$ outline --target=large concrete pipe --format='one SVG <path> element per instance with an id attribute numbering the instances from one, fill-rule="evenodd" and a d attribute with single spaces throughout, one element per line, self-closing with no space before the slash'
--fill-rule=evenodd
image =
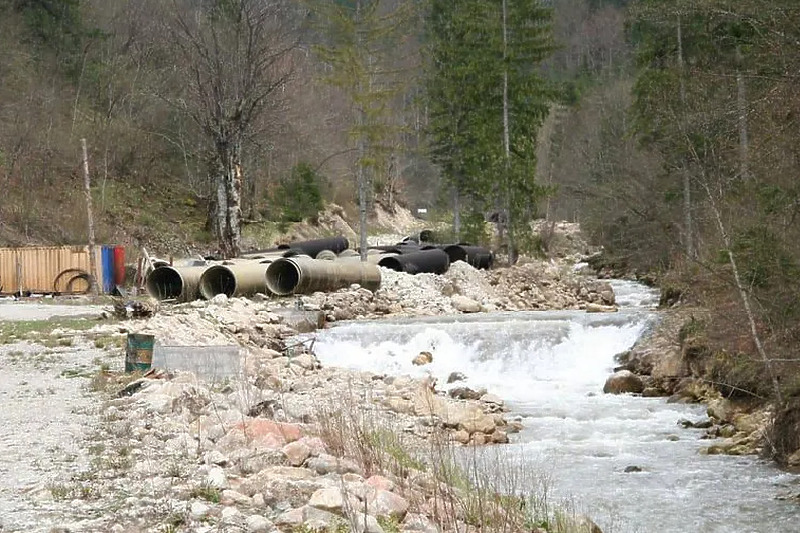
<path id="1" fill-rule="evenodd" d="M 451 245 L 443 248 L 444 252 L 448 254 L 451 264 L 459 260 L 466 262 L 472 266 L 479 269 L 490 269 L 493 263 L 494 257 L 492 252 L 486 248 L 477 246 L 461 245 Z"/>
<path id="2" fill-rule="evenodd" d="M 360 255 L 358 251 L 350 249 L 346 249 L 348 250 L 344 250 L 338 254 L 338 258 L 360 257 Z"/>
<path id="3" fill-rule="evenodd" d="M 259 293 L 266 293 L 265 273 L 272 262 L 267 263 L 252 261 L 251 262 L 226 265 L 216 265 L 208 268 L 203 274 L 199 282 L 199 291 L 201 296 L 206 299 L 211 299 L 218 294 L 224 294 L 229 297 L 250 296 Z"/>
<path id="4" fill-rule="evenodd" d="M 316 255 L 316 259 L 321 260 L 325 260 L 332 261 L 337 259 L 337 254 L 330 250 L 322 250 Z"/>
<path id="5" fill-rule="evenodd" d="M 443 274 L 448 270 L 450 262 L 449 257 L 445 252 L 439 249 L 428 250 L 394 256 L 386 257 L 380 260 L 379 266 L 411 274 L 428 273 Z"/>
<path id="6" fill-rule="evenodd" d="M 326 261 L 300 257 L 277 259 L 268 268 L 266 274 L 266 283 L 269 290 L 276 295 L 283 296 L 293 294 L 307 294 L 319 291 L 333 291 L 344 288 L 356 283 L 372 291 L 377 290 L 380 285 L 381 277 L 380 271 L 377 265 L 353 260 L 339 261 Z"/>
<path id="7" fill-rule="evenodd" d="M 146 281 L 146 289 L 148 294 L 156 299 L 163 300 L 173 299 L 184 302 L 194 300 L 198 297 L 198 287 L 202 274 L 210 267 L 204 266 L 177 267 L 163 266 L 155 269 L 148 274 Z"/>
<path id="8" fill-rule="evenodd" d="M 304 241 L 299 241 L 281 245 L 277 248 L 284 249 L 297 249 L 314 258 L 320 252 L 324 250 L 330 250 L 337 254 L 349 248 L 349 241 L 343 237 L 334 237 Z"/>

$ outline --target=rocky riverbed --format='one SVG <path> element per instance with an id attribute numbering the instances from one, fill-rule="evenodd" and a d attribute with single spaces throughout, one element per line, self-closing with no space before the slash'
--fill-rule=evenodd
<path id="1" fill-rule="evenodd" d="M 322 367 L 305 345 L 288 345 L 299 331 L 311 329 L 318 321 L 538 308 L 577 309 L 614 303 L 609 284 L 578 275 L 567 264 L 535 263 L 487 274 L 457 262 L 446 276 L 410 276 L 384 270 L 384 285 L 374 293 L 355 287 L 337 292 L 281 300 L 216 298 L 212 301 L 162 307 L 149 320 L 99 321 L 80 331 L 59 329 L 12 338 L 0 350 L 6 370 L 3 392 L 18 399 L 4 418 L 4 443 L 16 452 L 6 470 L 19 481 L 5 481 L 0 519 L 4 531 L 197 531 L 296 531 L 300 530 L 413 531 L 466 530 L 476 521 L 501 523 L 514 530 L 531 518 L 519 501 L 499 500 L 469 484 L 454 468 L 452 454 L 456 446 L 503 444 L 522 424 L 506 417 L 504 401 L 494 393 L 450 386 L 450 395 L 431 379 L 416 379 Z M 122 341 L 128 332 L 153 333 L 162 344 L 190 346 L 239 345 L 244 361 L 241 376 L 209 382 L 188 373 L 159 373 L 135 379 L 122 373 Z M 575 530 L 590 531 L 590 521 L 574 516 Z M 35 397 L 26 396 L 30 383 L 36 383 Z"/>

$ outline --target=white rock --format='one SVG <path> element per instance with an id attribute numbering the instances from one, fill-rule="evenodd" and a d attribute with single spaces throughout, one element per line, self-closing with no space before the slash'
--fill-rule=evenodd
<path id="1" fill-rule="evenodd" d="M 207 516 L 210 510 L 209 506 L 201 502 L 192 502 L 190 509 L 190 513 L 192 517 L 197 520 L 201 520 Z"/>
<path id="2" fill-rule="evenodd" d="M 296 441 L 285 445 L 282 449 L 282 451 L 286 456 L 289 462 L 293 466 L 301 466 L 311 454 L 311 448 L 302 441 Z"/>
<path id="3" fill-rule="evenodd" d="M 226 507 L 222 510 L 221 515 L 222 521 L 228 523 L 236 522 L 240 518 L 242 514 L 236 507 Z"/>
<path id="4" fill-rule="evenodd" d="M 370 515 L 364 515 L 363 513 L 359 513 L 356 518 L 356 528 L 357 533 L 385 533 L 375 517 Z"/>
<path id="5" fill-rule="evenodd" d="M 485 394 L 480 397 L 480 401 L 485 403 L 492 404 L 500 406 L 504 406 L 504 402 L 499 396 L 492 394 Z"/>
<path id="6" fill-rule="evenodd" d="M 227 477 L 223 469 L 217 466 L 213 466 L 209 471 L 207 477 L 207 481 L 210 485 L 219 489 L 223 489 L 228 488 L 229 484 L 228 483 Z"/>
<path id="7" fill-rule="evenodd" d="M 229 461 L 228 457 L 224 455 L 224 454 L 217 450 L 212 450 L 205 455 L 205 463 L 209 465 L 215 465 L 222 466 L 226 465 Z"/>
<path id="8" fill-rule="evenodd" d="M 224 294 L 216 294 L 210 301 L 211 304 L 218 305 L 224 305 L 229 302 L 228 301 L 228 297 Z"/>
<path id="9" fill-rule="evenodd" d="M 407 500 L 392 492 L 379 489 L 369 495 L 367 501 L 367 507 L 370 514 L 380 517 L 387 517 L 402 521 L 406 514 L 409 508 L 409 504 Z"/>
<path id="10" fill-rule="evenodd" d="M 308 503 L 309 506 L 331 512 L 341 512 L 344 502 L 341 490 L 338 488 L 323 488 L 314 492 Z"/>
<path id="11" fill-rule="evenodd" d="M 246 525 L 248 533 L 265 533 L 271 530 L 273 526 L 271 522 L 266 518 L 262 516 L 256 515 L 252 515 L 247 518 Z"/>
<path id="12" fill-rule="evenodd" d="M 227 504 L 232 504 L 245 505 L 247 506 L 252 505 L 253 501 L 247 496 L 236 491 L 228 489 L 222 490 L 222 503 Z"/>
<path id="13" fill-rule="evenodd" d="M 462 295 L 456 294 L 451 297 L 451 303 L 455 309 L 461 312 L 466 313 L 476 313 L 481 311 L 481 306 L 479 303 L 472 299 Z"/>

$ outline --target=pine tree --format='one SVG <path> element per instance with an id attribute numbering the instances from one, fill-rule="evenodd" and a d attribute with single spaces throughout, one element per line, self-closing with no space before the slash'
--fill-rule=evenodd
<path id="1" fill-rule="evenodd" d="M 360 231 L 360 244 L 362 260 L 366 260 L 367 244 L 367 212 L 374 193 L 372 184 L 387 167 L 386 161 L 392 137 L 397 133 L 398 127 L 394 122 L 389 104 L 401 87 L 402 73 L 390 63 L 392 52 L 415 8 L 415 2 L 400 2 L 393 6 L 386 6 L 379 0 L 314 0 L 309 4 L 323 35 L 323 42 L 316 47 L 319 58 L 331 69 L 323 81 L 341 90 L 351 102 L 353 115 L 349 133 L 355 145 Z"/>
<path id="2" fill-rule="evenodd" d="M 529 234 L 534 204 L 543 190 L 535 184 L 535 135 L 546 114 L 552 94 L 539 74 L 538 65 L 550 54 L 550 11 L 537 0 L 503 0 L 494 2 L 433 0 L 427 22 L 428 52 L 429 62 L 426 76 L 427 96 L 431 121 L 429 130 L 433 158 L 441 166 L 445 179 L 455 191 L 456 200 L 466 194 L 474 205 L 487 208 L 494 204 L 501 213 L 502 225 L 508 228 L 510 259 L 515 261 L 517 244 L 514 236 Z"/>

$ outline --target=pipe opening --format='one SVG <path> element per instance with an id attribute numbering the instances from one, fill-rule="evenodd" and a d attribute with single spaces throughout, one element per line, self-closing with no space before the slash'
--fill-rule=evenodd
<path id="1" fill-rule="evenodd" d="M 146 283 L 146 289 L 149 295 L 159 300 L 172 299 L 176 299 L 180 297 L 183 291 L 184 282 L 180 274 L 175 269 L 165 266 L 154 269 L 147 278 Z"/>
<path id="2" fill-rule="evenodd" d="M 201 278 L 199 288 L 202 297 L 209 300 L 218 294 L 224 294 L 229 297 L 233 296 L 236 289 L 236 280 L 235 276 L 231 270 L 223 266 L 213 266 L 206 271 Z"/>
<path id="3" fill-rule="evenodd" d="M 393 256 L 389 256 L 382 259 L 378 262 L 378 266 L 388 268 L 395 271 L 402 272 L 404 271 L 404 267 L 397 258 Z"/>
<path id="4" fill-rule="evenodd" d="M 292 294 L 300 281 L 300 268 L 291 261 L 282 260 L 274 262 L 267 268 L 266 279 L 268 289 L 276 295 L 283 296 Z"/>
<path id="5" fill-rule="evenodd" d="M 468 253 L 462 246 L 458 245 L 452 245 L 444 248 L 444 252 L 447 253 L 451 264 L 457 261 L 461 261 L 468 262 Z"/>

